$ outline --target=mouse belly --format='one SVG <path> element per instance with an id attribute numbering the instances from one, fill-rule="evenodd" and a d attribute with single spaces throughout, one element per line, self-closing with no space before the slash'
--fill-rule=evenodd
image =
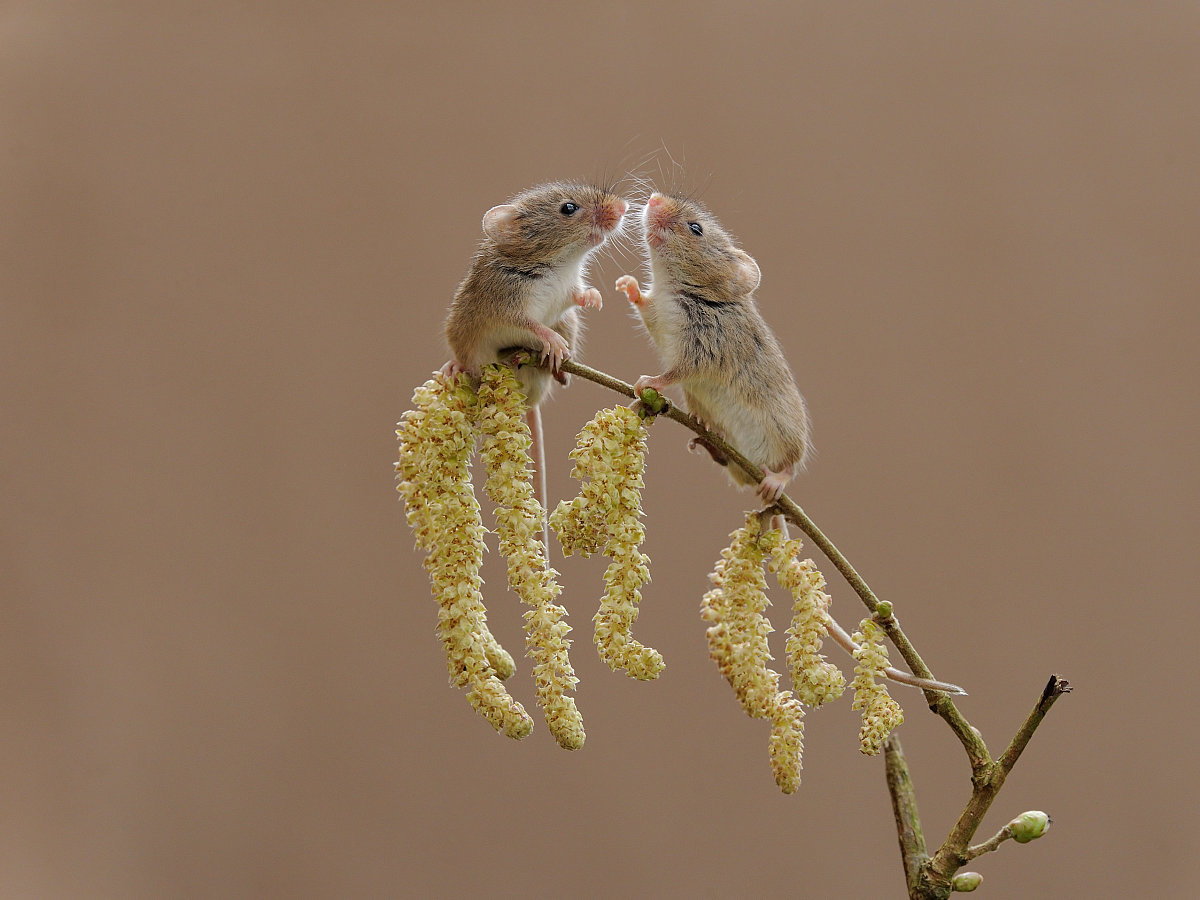
<path id="1" fill-rule="evenodd" d="M 778 471 L 796 462 L 803 454 L 803 446 L 789 447 L 790 443 L 770 411 L 748 405 L 732 391 L 716 385 L 686 385 L 684 391 L 689 411 L 722 436 L 752 462 L 760 467 Z M 745 485 L 756 484 L 737 465 L 730 465 L 727 472 L 736 483 Z"/>

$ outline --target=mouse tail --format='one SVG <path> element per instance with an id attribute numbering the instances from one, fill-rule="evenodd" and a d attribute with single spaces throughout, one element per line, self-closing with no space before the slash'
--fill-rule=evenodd
<path id="1" fill-rule="evenodd" d="M 526 419 L 531 435 L 530 453 L 534 467 L 534 485 L 537 497 L 543 511 L 543 542 L 545 547 L 547 566 L 549 562 L 550 547 L 549 536 L 547 487 L 544 445 L 540 406 L 530 406 L 526 413 Z"/>

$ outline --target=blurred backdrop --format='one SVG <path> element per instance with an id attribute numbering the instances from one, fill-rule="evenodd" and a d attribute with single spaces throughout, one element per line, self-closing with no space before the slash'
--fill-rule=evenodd
<path id="1" fill-rule="evenodd" d="M 535 710 L 527 660 L 510 683 L 538 724 L 521 744 L 495 734 L 448 685 L 427 582 L 393 486 L 394 428 L 415 387 L 446 359 L 440 325 L 489 207 L 541 180 L 639 173 L 695 190 L 762 266 L 761 310 L 776 330 L 812 408 L 818 455 L 791 492 L 896 611 L 935 672 L 970 689 L 960 707 L 997 750 L 1007 742 L 1053 671 L 1075 684 L 1039 730 L 980 833 L 981 840 L 1025 808 L 1051 812 L 1049 836 L 977 860 L 988 897 L 1185 895 L 1194 889 L 1197 715 L 1191 699 L 1197 514 L 1197 240 L 1200 235 L 1200 10 L 1194 4 L 990 3 L 820 4 L 616 3 L 593 6 L 345 3 L 7 3 L 0 12 L 0 705 L 0 893 L 14 897 L 903 896 L 901 869 L 880 760 L 860 756 L 849 699 L 808 717 L 803 787 L 783 797 L 768 770 L 766 723 L 747 719 L 707 656 L 698 604 L 712 563 L 750 505 L 669 421 L 653 428 L 645 500 L 653 576 L 636 633 L 668 661 L 660 681 L 635 684 L 597 661 L 590 634 L 605 561 L 559 558 L 588 742 L 577 754 L 558 750 Z M 909 715 L 902 729 L 931 846 L 940 842 L 967 797 L 969 772 L 960 746 L 913 692 L 896 690 Z M 637 255 L 603 258 L 592 272 L 606 308 L 589 314 L 585 361 L 630 380 L 659 366 L 611 285 L 618 274 L 641 271 Z M 553 498 L 574 495 L 567 456 L 579 427 L 615 396 L 578 381 L 546 407 Z M 491 625 L 518 652 L 521 612 L 493 552 L 485 570 Z M 851 625 L 862 606 L 826 563 L 836 613 Z M 789 606 L 776 593 L 777 663 Z"/>

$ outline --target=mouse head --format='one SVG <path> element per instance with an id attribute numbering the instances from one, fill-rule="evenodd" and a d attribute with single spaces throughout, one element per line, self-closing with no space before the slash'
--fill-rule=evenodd
<path id="1" fill-rule="evenodd" d="M 620 227 L 628 204 L 610 190 L 576 182 L 555 182 L 535 187 L 519 194 L 508 203 L 489 209 L 483 218 L 483 229 L 486 236 L 502 254 L 524 264 L 560 264 L 579 260 L 598 247 Z"/>
<path id="2" fill-rule="evenodd" d="M 695 200 L 655 192 L 651 194 L 643 210 L 643 223 L 655 283 L 663 282 L 703 293 L 706 299 L 718 302 L 731 302 L 748 297 L 761 282 L 761 271 L 753 258 L 735 245 L 733 239 L 705 207 Z"/>

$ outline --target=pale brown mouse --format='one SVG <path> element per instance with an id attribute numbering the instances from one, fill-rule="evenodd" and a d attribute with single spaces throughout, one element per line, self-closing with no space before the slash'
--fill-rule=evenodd
<path id="1" fill-rule="evenodd" d="M 623 275 L 616 284 L 634 306 L 666 369 L 660 376 L 641 376 L 634 386 L 638 392 L 648 387 L 660 391 L 676 383 L 682 388 L 688 411 L 720 434 L 766 473 L 756 491 L 765 502 L 775 502 L 803 464 L 810 450 L 810 423 L 806 405 L 776 338 L 760 314 L 753 295 L 762 277 L 756 261 L 739 247 L 708 210 L 696 200 L 654 192 L 644 206 L 642 216 L 652 287 L 644 294 L 633 276 Z M 729 466 L 730 476 L 739 484 L 753 483 L 737 466 Z"/>
<path id="2" fill-rule="evenodd" d="M 633 276 L 623 275 L 615 285 L 632 303 L 667 368 L 661 376 L 641 376 L 634 385 L 637 392 L 649 387 L 659 391 L 676 384 L 682 387 L 688 411 L 725 438 L 766 473 L 756 491 L 765 502 L 774 503 L 803 464 L 811 448 L 808 410 L 777 340 L 759 312 L 753 295 L 762 277 L 757 262 L 739 247 L 703 205 L 689 198 L 652 193 L 641 214 L 653 288 L 644 294 Z M 919 678 L 889 666 L 885 674 L 893 680 L 924 689 L 965 694 L 957 685 Z M 850 654 L 857 649 L 849 634 L 830 618 L 830 636 Z M 738 466 L 728 466 L 729 475 L 739 484 L 753 483 Z M 713 448 L 697 438 L 691 445 L 705 447 L 718 462 L 725 462 Z M 776 515 L 774 524 L 786 533 L 786 520 Z"/>
<path id="3" fill-rule="evenodd" d="M 578 307 L 601 308 L 601 294 L 584 283 L 589 256 L 620 229 L 628 204 L 610 189 L 567 180 L 538 185 L 485 212 L 482 223 L 484 236 L 452 301 L 444 330 L 453 357 L 442 369 L 450 375 L 465 371 L 477 380 L 483 365 L 510 361 L 514 352 L 524 348 L 539 353 L 546 366 L 523 366 L 516 372 L 528 399 L 528 419 L 534 442 L 533 457 L 539 473 L 540 501 L 546 505 L 545 477 L 539 406 L 551 387 L 551 377 L 566 381 L 558 367 L 577 349 L 581 325 Z"/>

